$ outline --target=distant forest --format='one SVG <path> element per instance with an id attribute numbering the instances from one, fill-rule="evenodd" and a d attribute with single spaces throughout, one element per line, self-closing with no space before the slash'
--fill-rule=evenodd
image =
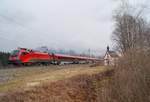
<path id="1" fill-rule="evenodd" d="M 0 52 L 0 66 L 7 66 L 8 64 L 8 60 L 10 53 L 2 52 Z"/>

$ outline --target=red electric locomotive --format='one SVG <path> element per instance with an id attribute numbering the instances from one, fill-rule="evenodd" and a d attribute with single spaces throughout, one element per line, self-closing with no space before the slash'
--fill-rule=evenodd
<path id="1" fill-rule="evenodd" d="M 63 61 L 71 62 L 76 63 L 78 63 L 82 61 L 89 62 L 91 61 L 92 62 L 99 60 L 96 58 L 83 57 L 79 56 L 73 56 L 61 54 L 52 54 L 41 52 L 36 51 L 24 48 L 19 48 L 16 50 L 12 51 L 12 52 L 9 58 L 9 62 L 12 64 L 18 65 L 19 64 L 25 65 L 38 64 L 48 64 L 52 63 L 55 64 L 59 64 Z"/>
<path id="2" fill-rule="evenodd" d="M 9 62 L 12 64 L 21 64 L 25 65 L 37 63 L 47 63 L 51 61 L 52 60 L 52 56 L 47 53 L 45 53 L 39 52 L 24 48 L 19 48 L 16 50 L 12 51 L 12 52 L 9 58 Z"/>

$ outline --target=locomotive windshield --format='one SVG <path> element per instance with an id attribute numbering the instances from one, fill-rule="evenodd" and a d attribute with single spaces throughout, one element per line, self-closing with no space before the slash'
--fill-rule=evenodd
<path id="1" fill-rule="evenodd" d="M 14 56 L 18 55 L 19 51 L 20 50 L 13 50 L 11 53 L 12 56 Z"/>

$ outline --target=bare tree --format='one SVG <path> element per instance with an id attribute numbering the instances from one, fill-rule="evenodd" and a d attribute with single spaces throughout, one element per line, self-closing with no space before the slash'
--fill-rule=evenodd
<path id="1" fill-rule="evenodd" d="M 119 57 L 118 63 L 115 67 L 115 71 L 114 75 L 108 84 L 108 90 L 107 88 L 105 89 L 107 93 L 106 95 L 111 99 L 109 100 L 106 98 L 104 102 L 149 102 L 150 100 L 150 75 L 150 62 L 149 64 L 150 58 L 150 28 L 149 23 L 144 17 L 143 13 L 143 9 L 139 9 L 138 11 L 134 11 L 131 6 L 129 6 L 127 2 L 122 2 L 123 7 L 119 8 L 119 13 L 118 11 L 114 17 L 116 23 L 116 27 L 113 34 L 113 40 L 115 41 L 118 48 L 123 54 L 123 55 L 120 59 Z"/>
<path id="2" fill-rule="evenodd" d="M 138 10 L 134 11 L 130 5 L 126 2 L 122 2 L 122 6 L 118 11 L 114 17 L 115 19 L 116 24 L 116 28 L 114 32 L 113 33 L 113 39 L 116 43 L 117 46 L 122 53 L 124 53 L 133 50 L 137 51 L 138 49 L 142 49 L 144 50 L 148 48 L 150 39 L 150 33 L 149 29 L 150 29 L 147 22 L 144 18 L 142 14 L 144 7 Z"/>

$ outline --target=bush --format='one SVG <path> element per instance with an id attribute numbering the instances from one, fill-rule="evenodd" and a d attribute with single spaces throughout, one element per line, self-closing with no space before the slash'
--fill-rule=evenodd
<path id="1" fill-rule="evenodd" d="M 101 102 L 150 102 L 150 68 L 150 64 L 149 62 L 150 58 L 149 54 L 143 53 L 137 52 L 139 53 L 132 52 L 134 53 L 129 53 L 123 56 L 125 57 L 121 58 L 118 64 L 115 68 L 115 73 L 111 80 L 110 81 L 105 88 L 105 90 L 103 94 L 105 94 L 105 99 Z"/>

